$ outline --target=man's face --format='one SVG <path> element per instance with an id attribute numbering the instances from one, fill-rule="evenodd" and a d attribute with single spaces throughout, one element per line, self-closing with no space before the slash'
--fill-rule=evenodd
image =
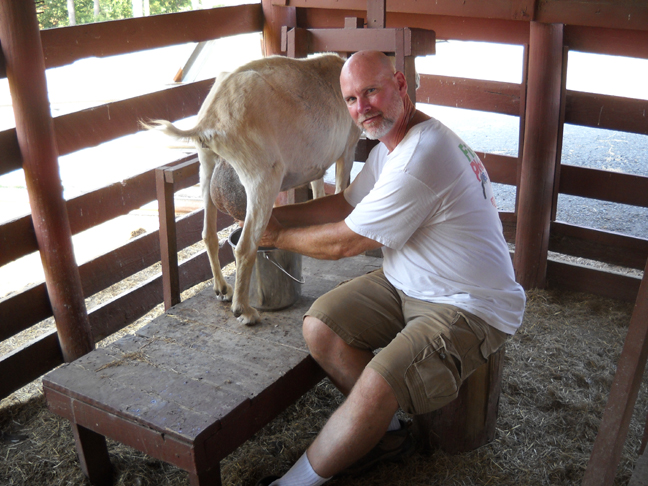
<path id="1" fill-rule="evenodd" d="M 380 139 L 387 135 L 394 126 L 404 111 L 404 107 L 394 75 L 382 73 L 368 73 L 357 70 L 341 78 L 341 84 L 342 92 L 350 114 L 355 122 L 369 139 Z"/>

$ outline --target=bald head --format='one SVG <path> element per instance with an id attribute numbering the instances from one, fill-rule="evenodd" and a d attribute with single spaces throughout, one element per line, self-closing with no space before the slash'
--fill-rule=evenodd
<path id="1" fill-rule="evenodd" d="M 396 71 L 391 59 L 386 55 L 379 51 L 360 51 L 352 55 L 344 64 L 341 74 L 341 79 L 350 76 L 356 76 L 361 73 L 374 78 L 391 78 Z"/>

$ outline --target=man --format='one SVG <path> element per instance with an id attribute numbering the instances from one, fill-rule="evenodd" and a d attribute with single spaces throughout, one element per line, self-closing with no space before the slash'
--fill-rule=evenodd
<path id="1" fill-rule="evenodd" d="M 403 73 L 395 71 L 388 57 L 378 51 L 360 51 L 347 60 L 340 76 L 342 92 L 352 118 L 368 137 L 383 142 L 373 149 L 362 171 L 345 192 L 300 204 L 276 208 L 260 245 L 278 247 L 321 259 L 338 259 L 383 247 L 383 268 L 340 285 L 316 301 L 304 318 L 303 333 L 310 352 L 347 399 L 331 417 L 308 450 L 283 478 L 264 478 L 257 485 L 292 486 L 320 485 L 340 472 L 358 473 L 380 460 L 402 458 L 414 447 L 409 431 L 395 415 L 399 408 L 410 414 L 422 414 L 439 408 L 454 399 L 463 380 L 496 351 L 521 323 L 525 302 L 524 290 L 515 282 L 512 266 L 486 171 L 474 152 L 443 124 L 417 110 L 407 94 L 407 84 Z"/>

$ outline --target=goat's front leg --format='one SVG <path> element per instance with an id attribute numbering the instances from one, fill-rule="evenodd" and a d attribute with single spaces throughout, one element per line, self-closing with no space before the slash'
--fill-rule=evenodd
<path id="1" fill-rule="evenodd" d="M 258 244 L 270 218 L 272 208 L 280 187 L 280 181 L 273 181 L 271 175 L 261 181 L 253 187 L 246 186 L 247 201 L 246 216 L 242 232 L 235 250 L 237 271 L 234 295 L 232 303 L 232 311 L 241 323 L 248 325 L 256 324 L 260 319 L 258 311 L 249 305 L 249 294 L 250 280 L 258 249 Z"/>

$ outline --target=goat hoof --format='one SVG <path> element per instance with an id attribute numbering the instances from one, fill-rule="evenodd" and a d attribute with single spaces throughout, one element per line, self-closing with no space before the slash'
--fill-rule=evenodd
<path id="1" fill-rule="evenodd" d="M 242 307 L 232 306 L 232 311 L 239 322 L 247 326 L 251 326 L 257 324 L 260 320 L 260 316 L 258 312 L 253 308 L 248 306 L 247 309 Z"/>
<path id="2" fill-rule="evenodd" d="M 219 287 L 216 283 L 214 286 L 214 291 L 218 300 L 223 301 L 232 301 L 233 291 L 232 287 L 229 284 L 225 283 Z"/>

